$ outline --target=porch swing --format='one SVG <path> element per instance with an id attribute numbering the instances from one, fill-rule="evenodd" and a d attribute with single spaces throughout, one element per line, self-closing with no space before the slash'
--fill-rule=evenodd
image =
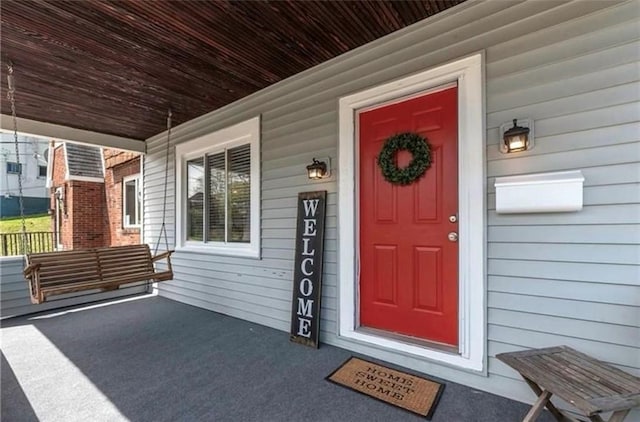
<path id="1" fill-rule="evenodd" d="M 149 245 L 145 244 L 95 248 L 39 253 L 30 253 L 31 248 L 27 240 L 24 210 L 22 175 L 18 174 L 19 207 L 22 224 L 22 232 L 21 251 L 25 258 L 26 264 L 23 274 L 28 283 L 31 302 L 37 304 L 45 302 L 52 296 L 91 290 L 106 291 L 115 290 L 126 284 L 142 282 L 159 282 L 173 279 L 173 275 L 170 257 L 173 251 L 169 249 L 165 222 L 166 218 L 166 205 L 171 126 L 171 111 L 169 110 L 167 118 L 167 142 L 165 167 L 164 198 L 161 228 L 152 257 Z M 15 89 L 13 77 L 13 66 L 8 64 L 8 96 L 11 106 L 16 159 L 19 167 L 20 163 L 17 122 L 15 102 Z M 156 270 L 154 263 L 166 258 L 167 270 Z M 161 238 L 164 234 L 165 252 L 158 253 Z"/>

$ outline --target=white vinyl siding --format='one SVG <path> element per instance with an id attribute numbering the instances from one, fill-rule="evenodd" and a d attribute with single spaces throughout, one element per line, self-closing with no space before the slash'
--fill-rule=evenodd
<path id="1" fill-rule="evenodd" d="M 173 258 L 175 281 L 160 284 L 160 295 L 283 330 L 289 330 L 297 193 L 321 189 L 328 191 L 322 305 L 321 342 L 329 343 L 501 395 L 531 402 L 535 398 L 515 372 L 493 358 L 498 352 L 566 344 L 635 373 L 640 373 L 640 269 L 638 265 L 640 254 L 640 151 L 639 62 L 640 32 L 637 23 L 638 2 L 570 1 L 566 2 L 470 1 L 286 80 L 174 129 L 174 142 L 178 144 L 262 113 L 261 225 L 261 261 L 177 251 Z M 487 242 L 488 364 L 486 377 L 337 338 L 337 182 L 341 170 L 335 168 L 331 178 L 316 182 L 307 180 L 305 167 L 314 157 L 327 156 L 337 163 L 338 98 L 481 51 L 485 52 Z M 526 215 L 496 215 L 494 177 L 562 170 L 581 170 L 585 177 L 584 209 L 578 213 Z M 145 239 L 155 239 L 161 224 L 165 137 L 161 134 L 148 140 L 148 154 L 145 158 Z M 498 152 L 499 126 L 513 118 L 531 118 L 535 121 L 536 145 L 530 152 L 506 155 Z M 169 203 L 169 222 L 175 218 L 173 203 Z"/>

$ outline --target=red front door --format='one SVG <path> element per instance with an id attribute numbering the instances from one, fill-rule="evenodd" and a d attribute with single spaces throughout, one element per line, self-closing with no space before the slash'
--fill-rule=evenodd
<path id="1" fill-rule="evenodd" d="M 359 187 L 360 325 L 455 346 L 458 344 L 458 243 L 448 239 L 449 233 L 458 233 L 457 88 L 456 86 L 359 113 Z M 386 138 L 394 134 L 408 131 L 418 133 L 426 138 L 431 147 L 432 163 L 422 178 L 406 186 L 393 185 L 385 180 L 376 160 Z M 400 151 L 397 156 L 398 167 L 405 167 L 412 157 L 407 151 Z"/>

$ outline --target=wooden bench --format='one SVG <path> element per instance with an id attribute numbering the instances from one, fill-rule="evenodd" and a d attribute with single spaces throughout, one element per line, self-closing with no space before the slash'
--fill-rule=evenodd
<path id="1" fill-rule="evenodd" d="M 558 421 L 576 421 L 555 407 L 549 399 L 554 394 L 571 404 L 593 422 L 605 422 L 599 414 L 613 412 L 608 422 L 620 422 L 624 420 L 632 408 L 640 406 L 640 378 L 634 376 L 605 363 L 595 359 L 566 346 L 529 350 L 518 352 L 498 354 L 496 358 L 518 371 L 538 398 L 522 422 L 535 421 L 545 406 Z"/>
<path id="2" fill-rule="evenodd" d="M 44 302 L 51 296 L 96 289 L 104 291 L 115 290 L 122 285 L 136 282 L 151 281 L 156 282 L 169 280 L 173 278 L 170 256 L 173 251 L 166 251 L 152 258 L 149 245 L 135 245 L 75 250 L 33 254 L 27 255 L 27 266 L 24 271 L 24 275 L 29 284 L 31 301 L 36 304 Z M 155 271 L 154 263 L 162 259 L 167 259 L 167 269 L 163 271 Z"/>

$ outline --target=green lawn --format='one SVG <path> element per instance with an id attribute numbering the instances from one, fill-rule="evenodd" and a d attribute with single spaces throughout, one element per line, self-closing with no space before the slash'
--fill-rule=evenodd
<path id="1" fill-rule="evenodd" d="M 52 231 L 52 217 L 44 213 L 44 215 L 39 215 L 26 217 L 25 220 L 27 232 L 39 232 L 46 231 L 44 232 Z M 21 220 L 18 216 L 9 218 L 0 219 L 0 233 L 13 233 L 22 231 Z"/>

